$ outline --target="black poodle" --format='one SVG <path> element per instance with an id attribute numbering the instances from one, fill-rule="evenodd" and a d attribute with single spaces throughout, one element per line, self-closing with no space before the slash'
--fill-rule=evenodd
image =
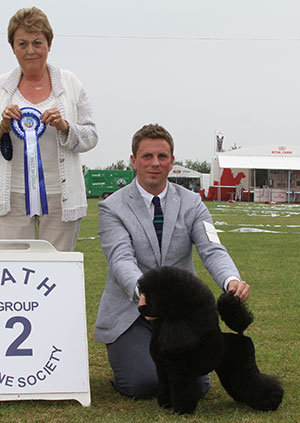
<path id="1" fill-rule="evenodd" d="M 223 386 L 230 396 L 236 401 L 244 403 L 256 410 L 276 410 L 282 400 L 283 390 L 278 380 L 274 377 L 261 373 L 256 365 L 254 344 L 250 338 L 243 335 L 243 332 L 253 320 L 252 314 L 241 300 L 232 293 L 223 293 L 216 304 L 214 297 L 209 288 L 192 273 L 178 268 L 164 267 L 157 270 L 151 270 L 143 275 L 139 282 L 140 293 L 144 294 L 146 298 L 146 304 L 139 307 L 140 313 L 145 316 L 158 318 L 153 321 L 153 330 L 150 348 L 150 353 L 155 363 L 159 380 L 158 403 L 163 408 L 171 407 L 178 413 L 192 413 L 196 408 L 199 398 L 196 386 L 198 377 L 215 370 Z M 218 312 L 228 327 L 239 334 L 221 332 L 219 325 L 219 319 Z"/>

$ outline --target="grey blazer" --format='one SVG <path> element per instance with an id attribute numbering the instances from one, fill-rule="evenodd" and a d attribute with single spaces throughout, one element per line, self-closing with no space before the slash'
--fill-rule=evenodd
<path id="1" fill-rule="evenodd" d="M 160 251 L 156 234 L 150 214 L 134 180 L 131 184 L 121 189 L 103 201 L 99 203 L 99 232 L 101 245 L 107 260 L 108 270 L 106 286 L 100 302 L 95 329 L 95 341 L 107 344 L 116 340 L 136 319 L 139 315 L 137 303 L 134 299 L 134 293 L 137 281 L 143 273 L 153 268 L 164 266 L 170 266 L 182 268 L 195 273 L 192 256 L 194 244 L 204 265 L 222 290 L 225 280 L 232 275 L 240 279 L 239 272 L 224 247 L 220 243 L 207 208 L 201 200 L 201 196 L 176 184 L 169 183 L 164 209 L 164 220 L 162 244 Z"/>

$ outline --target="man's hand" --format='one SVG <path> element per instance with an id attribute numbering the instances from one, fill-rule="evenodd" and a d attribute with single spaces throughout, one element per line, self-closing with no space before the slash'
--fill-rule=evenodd
<path id="1" fill-rule="evenodd" d="M 144 294 L 140 294 L 140 298 L 139 300 L 138 307 L 147 305 L 146 300 L 146 298 Z M 144 316 L 146 320 L 152 321 L 150 320 L 155 320 L 158 318 L 156 317 L 148 317 Z"/>
<path id="2" fill-rule="evenodd" d="M 227 289 L 227 291 L 235 291 L 235 296 L 239 296 L 241 299 L 241 300 L 245 302 L 248 299 L 250 291 L 250 287 L 245 281 L 241 281 L 233 280 L 229 282 Z"/>

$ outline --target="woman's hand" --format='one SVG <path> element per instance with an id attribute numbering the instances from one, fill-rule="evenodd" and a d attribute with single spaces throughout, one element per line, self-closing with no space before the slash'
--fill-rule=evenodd
<path id="1" fill-rule="evenodd" d="M 8 105 L 3 111 L 2 114 L 2 118 L 3 124 L 5 128 L 10 128 L 11 119 L 19 120 L 21 116 L 22 113 L 18 105 L 10 104 L 12 105 Z"/>
<path id="2" fill-rule="evenodd" d="M 69 125 L 67 121 L 63 119 L 58 109 L 56 108 L 51 108 L 42 113 L 41 117 L 41 121 L 46 125 L 50 125 L 55 127 L 58 130 L 64 131 L 68 131 L 69 129 Z"/>

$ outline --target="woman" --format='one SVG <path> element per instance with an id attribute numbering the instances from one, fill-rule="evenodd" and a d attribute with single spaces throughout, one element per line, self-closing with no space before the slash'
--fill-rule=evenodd
<path id="1" fill-rule="evenodd" d="M 0 108 L 2 119 L 0 123 L 0 137 L 5 141 L 9 132 L 13 149 L 12 159 L 4 154 L 0 156 L 0 239 L 44 239 L 50 241 L 59 251 L 73 251 L 77 240 L 81 217 L 86 215 L 87 206 L 84 182 L 79 153 L 92 149 L 97 143 L 97 136 L 95 124 L 92 119 L 92 111 L 85 92 L 76 76 L 72 73 L 46 63 L 53 37 L 52 29 L 45 14 L 39 9 L 34 7 L 19 10 L 11 19 L 8 28 L 8 39 L 19 64 L 18 68 L 11 72 L 0 76 Z"/>

